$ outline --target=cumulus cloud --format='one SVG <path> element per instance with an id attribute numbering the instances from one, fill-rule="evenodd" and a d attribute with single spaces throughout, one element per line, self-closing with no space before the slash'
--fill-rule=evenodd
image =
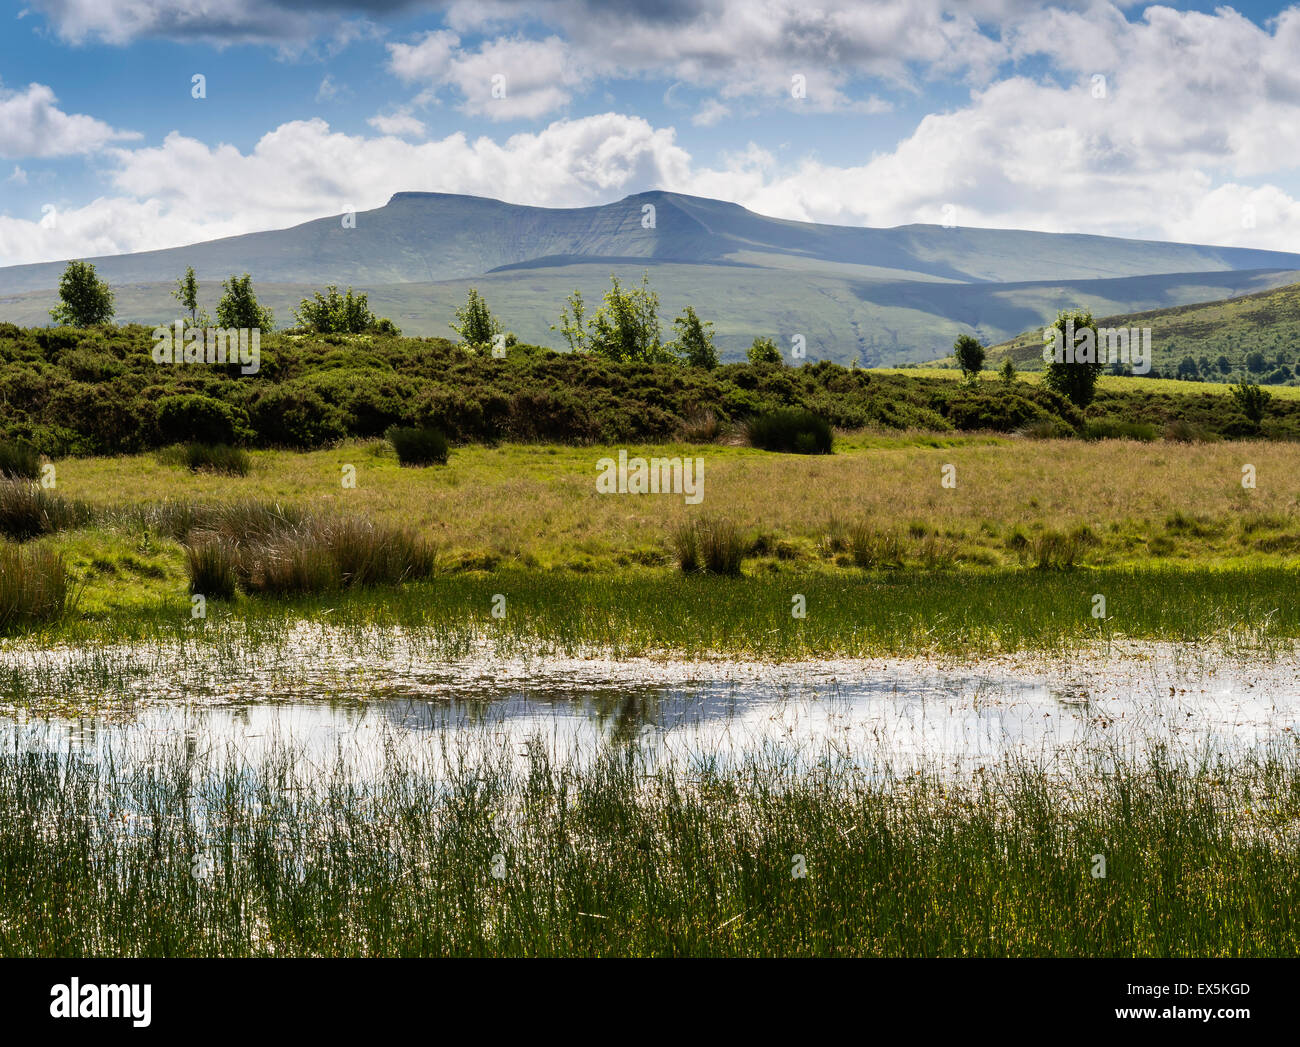
<path id="1" fill-rule="evenodd" d="M 411 44 L 389 44 L 389 70 L 405 82 L 425 85 L 428 93 L 421 99 L 427 101 L 440 87 L 453 86 L 462 100 L 461 109 L 469 115 L 498 120 L 537 118 L 564 107 L 571 99 L 571 90 L 585 79 L 569 59 L 567 44 L 556 36 L 534 41 L 516 37 L 485 41 L 475 52 L 459 48 L 460 38 L 448 31 L 433 31 Z"/>
<path id="2" fill-rule="evenodd" d="M 107 124 L 88 115 L 68 114 L 58 108 L 56 96 L 50 87 L 33 82 L 23 91 L 0 89 L 0 157 L 12 158 L 39 157 L 43 158 L 90 153 L 102 148 L 111 141 L 140 138 L 139 134 L 116 130 Z"/>
<path id="3" fill-rule="evenodd" d="M 0 264 L 137 251 L 292 225 L 354 207 L 360 210 L 381 206 L 396 191 L 415 190 L 488 195 L 519 203 L 572 208 L 615 198 L 652 186 L 684 186 L 689 182 L 690 160 L 670 129 L 658 129 L 639 118 L 610 113 L 569 121 L 558 121 L 537 132 L 511 135 L 500 143 L 484 136 L 473 140 L 458 133 L 433 142 L 413 143 L 391 136 L 373 138 L 335 132 L 321 119 L 286 123 L 265 136 L 246 154 L 229 145 L 211 146 L 174 132 L 156 147 L 112 150 L 114 194 L 60 214 L 54 228 L 43 228 L 36 219 L 0 218 Z"/>

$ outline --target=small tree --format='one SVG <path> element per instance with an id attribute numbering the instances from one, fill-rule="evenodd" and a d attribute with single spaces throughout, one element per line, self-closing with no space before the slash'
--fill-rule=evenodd
<path id="1" fill-rule="evenodd" d="M 340 293 L 336 285 L 329 285 L 324 295 L 317 291 L 312 298 L 304 298 L 295 313 L 295 319 L 299 326 L 316 333 L 346 333 L 359 334 L 379 329 L 379 321 L 368 307 L 368 296 L 363 293 L 354 295 L 353 289 L 349 287 L 345 295 Z"/>
<path id="2" fill-rule="evenodd" d="M 107 283 L 98 279 L 94 265 L 83 261 L 70 261 L 60 279 L 59 292 L 61 303 L 49 312 L 51 317 L 56 324 L 78 327 L 85 327 L 109 322 L 114 314 L 114 295 Z"/>
<path id="3" fill-rule="evenodd" d="M 718 365 L 718 356 L 712 335 L 713 324 L 700 321 L 692 306 L 687 306 L 683 314 L 674 319 L 674 327 L 678 333 L 672 346 L 689 366 L 711 369 Z"/>
<path id="4" fill-rule="evenodd" d="M 1061 311 L 1055 323 L 1056 341 L 1062 344 L 1064 352 L 1062 360 L 1053 358 L 1047 362 L 1044 380 L 1049 387 L 1065 396 L 1077 407 L 1084 408 L 1093 400 L 1098 377 L 1105 365 L 1098 361 L 1097 328 L 1090 311 Z M 1076 344 L 1070 344 L 1073 336 Z M 1082 345 L 1078 340 L 1082 334 Z"/>
<path id="5" fill-rule="evenodd" d="M 1270 397 L 1269 393 L 1256 384 L 1243 379 L 1240 383 L 1231 387 L 1231 394 L 1235 402 L 1247 419 L 1257 426 L 1261 423 Z"/>
<path id="6" fill-rule="evenodd" d="M 245 273 L 238 277 L 233 275 L 223 283 L 223 295 L 216 308 L 217 324 L 223 328 L 271 330 L 273 326 L 272 311 L 260 306 L 253 289 L 250 275 Z"/>
<path id="7" fill-rule="evenodd" d="M 485 300 L 475 288 L 469 288 L 466 305 L 456 311 L 456 322 L 449 325 L 459 336 L 462 344 L 479 349 L 491 347 L 503 329 L 501 322 L 492 315 Z"/>
<path id="8" fill-rule="evenodd" d="M 647 271 L 639 287 L 624 290 L 616 275 L 611 274 L 611 289 L 604 294 L 603 304 L 588 325 L 586 342 L 592 351 L 615 361 L 662 362 L 671 357 L 664 349 L 658 314 L 659 297 L 649 288 Z"/>
<path id="9" fill-rule="evenodd" d="M 773 364 L 780 365 L 784 363 L 784 359 L 780 349 L 771 338 L 763 337 L 756 337 L 747 351 L 747 358 L 751 364 Z"/>
<path id="10" fill-rule="evenodd" d="M 974 381 L 982 370 L 985 357 L 985 348 L 978 339 L 970 335 L 962 334 L 956 340 L 953 347 L 953 353 L 957 363 L 967 381 Z"/>
<path id="11" fill-rule="evenodd" d="M 1012 357 L 1009 354 L 1004 360 L 1003 364 L 999 371 L 999 375 L 1003 383 L 1009 386 L 1015 382 L 1017 371 Z"/>
<path id="12" fill-rule="evenodd" d="M 195 271 L 192 266 L 188 266 L 185 275 L 177 281 L 177 286 L 171 295 L 190 313 L 190 321 L 192 326 L 206 326 L 208 318 L 205 313 L 201 314 L 198 307 L 198 297 L 199 289 Z"/>
<path id="13" fill-rule="evenodd" d="M 566 308 L 562 309 L 559 325 L 551 325 L 551 330 L 559 330 L 569 344 L 571 351 L 578 352 L 586 351 L 585 305 L 580 291 L 576 290 L 568 298 Z"/>

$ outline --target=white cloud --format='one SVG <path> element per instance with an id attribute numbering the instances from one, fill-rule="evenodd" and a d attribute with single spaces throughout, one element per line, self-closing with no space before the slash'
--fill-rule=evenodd
<path id="1" fill-rule="evenodd" d="M 459 37 L 447 31 L 429 32 L 413 44 L 389 44 L 389 70 L 406 82 L 425 85 L 427 91 L 436 92 L 440 87 L 453 86 L 462 98 L 461 111 L 493 120 L 533 119 L 563 108 L 571 99 L 571 90 L 585 79 L 570 60 L 566 43 L 557 37 L 536 40 L 501 38 L 483 43 L 476 52 L 459 49 Z"/>
<path id="2" fill-rule="evenodd" d="M 185 0 L 29 0 L 31 7 L 46 16 L 60 38 L 75 45 L 97 40 L 118 46 L 146 36 L 208 41 L 219 45 L 254 42 L 270 43 L 278 47 L 289 41 L 305 41 L 315 36 L 340 31 L 345 20 L 338 4 L 333 11 L 314 12 L 294 3 L 280 4 L 263 0 L 206 0 L 198 4 Z"/>
<path id="3" fill-rule="evenodd" d="M 26 171 L 20 165 L 15 165 L 11 174 L 5 181 L 17 185 L 26 185 L 28 180 Z"/>
<path id="4" fill-rule="evenodd" d="M 427 32 L 413 43 L 388 43 L 390 72 L 406 81 L 444 81 L 451 67 L 453 56 L 460 43 L 460 38 L 453 32 L 445 30 Z"/>
<path id="5" fill-rule="evenodd" d="M 427 128 L 424 123 L 407 112 L 400 111 L 392 114 L 378 114 L 368 119 L 368 123 L 384 135 L 402 137 L 424 137 L 427 133 Z"/>
<path id="6" fill-rule="evenodd" d="M 0 156 L 13 159 L 28 157 L 50 157 L 90 153 L 102 148 L 111 141 L 140 138 L 138 134 L 116 130 L 104 122 L 85 115 L 70 115 L 57 108 L 57 99 L 50 87 L 32 82 L 25 91 L 10 91 L 0 88 Z"/>
<path id="7" fill-rule="evenodd" d="M 1300 66 L 1300 9 L 1287 10 L 1265 29 L 1226 8 L 1211 15 L 1151 7 L 1133 24 L 1106 3 L 1072 11 L 1041 11 L 1008 4 L 1004 50 L 1019 60 L 1019 73 L 973 88 L 963 102 L 925 116 L 893 148 L 838 166 L 811 154 L 780 162 L 760 143 L 717 160 L 695 161 L 676 141 L 673 129 L 615 112 L 555 122 L 540 130 L 499 140 L 462 134 L 416 143 L 426 129 L 406 108 L 370 118 L 379 138 L 341 134 L 319 119 L 283 124 L 246 152 L 173 134 L 155 148 L 114 149 L 113 194 L 86 206 L 59 235 L 134 250 L 286 225 L 338 211 L 346 202 L 373 208 L 401 189 L 463 192 L 546 206 L 583 206 L 654 187 L 731 199 L 760 212 L 795 219 L 881 226 L 941 220 L 945 206 L 954 207 L 959 223 L 1293 249 L 1300 240 Z M 695 15 L 656 20 L 644 11 L 629 19 L 628 40 L 600 34 L 601 11 L 572 1 L 552 8 L 571 12 L 570 40 L 500 37 L 464 51 L 459 33 L 447 29 L 389 47 L 389 68 L 404 81 L 453 95 L 464 109 L 487 116 L 536 115 L 567 103 L 569 95 L 608 68 L 667 68 L 713 81 L 717 93 L 690 119 L 706 127 L 753 103 L 748 91 L 787 91 L 793 60 L 833 45 L 837 61 L 885 70 L 902 58 L 960 64 L 959 43 L 973 40 L 971 24 L 888 3 L 876 5 L 880 26 L 837 3 L 808 12 L 782 0 L 742 9 L 725 0 L 703 3 Z M 35 224 L 8 220 L 0 246 L 8 260 L 90 252 L 47 239 Z M 841 105 L 871 108 L 886 105 L 825 70 L 808 85 Z M 456 7 L 457 29 L 485 26 L 484 14 Z M 753 79 L 734 74 L 744 48 L 753 48 Z M 772 26 L 785 26 L 790 60 L 780 57 Z M 506 76 L 506 99 L 491 99 L 491 75 Z M 699 38 L 679 39 L 682 21 L 702 28 Z M 1093 97 L 1092 75 L 1106 76 L 1105 97 Z M 721 12 L 736 15 L 726 32 L 712 21 Z M 891 56 L 884 43 L 895 37 L 906 43 Z M 511 5 L 496 3 L 480 10 L 510 14 Z"/>
<path id="8" fill-rule="evenodd" d="M 692 125 L 706 127 L 713 126 L 731 114 L 730 108 L 717 99 L 707 99 L 696 114 L 691 117 Z"/>
<path id="9" fill-rule="evenodd" d="M 847 100 L 850 80 L 873 77 L 910 90 L 927 72 L 986 79 L 1007 55 L 1007 46 L 981 28 L 980 21 L 997 22 L 1038 6 L 1026 0 L 970 0 L 954 15 L 942 0 L 823 0 L 814 5 L 802 0 L 702 0 L 692 3 L 599 2 L 595 0 L 565 0 L 540 6 L 528 0 L 455 0 L 448 10 L 447 23 L 460 32 L 495 30 L 530 18 L 561 31 L 576 64 L 595 77 L 659 76 L 718 89 L 725 97 L 756 96 L 788 97 L 791 75 L 800 73 L 809 79 L 809 106 L 832 108 Z"/>
<path id="10" fill-rule="evenodd" d="M 335 132 L 321 119 L 284 124 L 262 138 L 248 154 L 227 145 L 210 146 L 174 132 L 157 147 L 113 150 L 115 196 L 100 198 L 76 210 L 60 212 L 54 229 L 42 228 L 37 220 L 0 218 L 0 264 L 145 250 L 291 225 L 354 207 L 360 210 L 381 206 L 396 191 L 415 190 L 486 195 L 520 203 L 568 208 L 616 198 L 652 185 L 678 186 L 689 181 L 690 160 L 669 129 L 656 129 L 642 119 L 612 113 L 553 123 L 538 132 L 515 134 L 501 142 L 455 134 L 434 142 L 412 143 L 393 137 L 368 138 Z"/>
<path id="11" fill-rule="evenodd" d="M 346 85 L 336 83 L 330 74 L 326 74 L 323 78 L 316 93 L 315 100 L 319 103 L 324 103 L 348 97 L 352 92 Z"/>

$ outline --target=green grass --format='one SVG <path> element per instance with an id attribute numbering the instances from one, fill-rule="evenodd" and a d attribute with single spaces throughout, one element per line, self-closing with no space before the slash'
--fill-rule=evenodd
<path id="1" fill-rule="evenodd" d="M 46 549 L 30 549 L 6 544 L 0 546 L 0 636 L 61 619 L 75 601 L 75 595 L 71 593 L 65 563 L 61 556 Z"/>
<path id="2" fill-rule="evenodd" d="M 1030 568 L 979 572 L 845 570 L 835 575 L 766 574 L 736 578 L 681 574 L 667 569 L 636 569 L 613 575 L 503 568 L 494 571 L 445 574 L 423 583 L 312 595 L 241 597 L 231 604 L 209 605 L 206 622 L 191 620 L 189 597 L 182 583 L 167 601 L 149 606 L 136 601 L 36 629 L 23 641 L 29 645 L 134 642 L 147 645 L 193 641 L 228 648 L 229 657 L 279 646 L 294 622 L 315 619 L 360 636 L 373 627 L 415 629 L 429 657 L 462 655 L 481 641 L 502 655 L 583 654 L 597 649 L 625 657 L 657 652 L 695 657 L 725 655 L 772 660 L 827 656 L 927 655 L 970 656 L 1017 651 L 1068 651 L 1123 638 L 1257 649 L 1291 646 L 1300 635 L 1300 591 L 1295 570 L 1288 568 L 1040 570 Z M 505 594 L 509 611 L 503 621 L 490 616 L 495 594 Z M 1092 618 L 1093 595 L 1106 596 L 1107 620 Z M 805 596 L 807 617 L 799 620 L 790 614 L 795 595 Z"/>
<path id="3" fill-rule="evenodd" d="M 474 755 L 388 754 L 375 781 L 362 784 L 340 762 L 314 767 L 280 746 L 260 765 L 164 742 L 133 763 L 93 764 L 76 754 L 0 753 L 0 954 L 8 956 L 667 955 L 824 956 L 1277 956 L 1300 952 L 1299 881 L 1300 768 L 1294 744 L 1229 766 L 1155 748 L 1140 764 L 1106 754 L 1069 756 L 1050 771 L 1029 762 L 988 769 L 964 785 L 930 772 L 894 777 L 826 759 L 803 769 L 779 750 L 750 754 L 728 769 L 705 756 L 689 768 L 655 761 L 632 745 L 613 745 L 580 761 L 553 755 L 539 737 L 516 764 L 517 739 L 495 744 L 485 732 Z"/>

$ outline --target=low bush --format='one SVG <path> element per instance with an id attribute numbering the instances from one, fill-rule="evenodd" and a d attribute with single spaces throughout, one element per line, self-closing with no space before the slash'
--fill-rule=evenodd
<path id="1" fill-rule="evenodd" d="M 828 454 L 832 452 L 833 436 L 830 424 L 824 419 L 809 411 L 798 408 L 784 408 L 757 415 L 747 423 L 748 438 L 751 445 L 765 450 L 788 453 L 815 454 Z"/>
<path id="2" fill-rule="evenodd" d="M 40 467 L 39 456 L 34 448 L 22 441 L 0 441 L 0 478 L 6 477 L 14 479 L 34 480 L 38 478 Z"/>
<path id="3" fill-rule="evenodd" d="M 156 416 L 157 429 L 166 442 L 218 444 L 232 444 L 241 441 L 250 434 L 243 413 L 224 401 L 200 394 L 165 396 L 158 402 Z"/>
<path id="4" fill-rule="evenodd" d="M 1142 422 L 1129 422 L 1112 419 L 1088 421 L 1081 432 L 1081 436 L 1086 440 L 1123 439 L 1148 442 L 1157 439 L 1157 431 L 1154 424 Z"/>
<path id="5" fill-rule="evenodd" d="M 449 455 L 449 442 L 440 430 L 430 427 L 393 427 L 388 431 L 387 436 L 395 451 L 401 465 L 424 466 L 435 464 L 443 465 L 447 463 Z"/>

